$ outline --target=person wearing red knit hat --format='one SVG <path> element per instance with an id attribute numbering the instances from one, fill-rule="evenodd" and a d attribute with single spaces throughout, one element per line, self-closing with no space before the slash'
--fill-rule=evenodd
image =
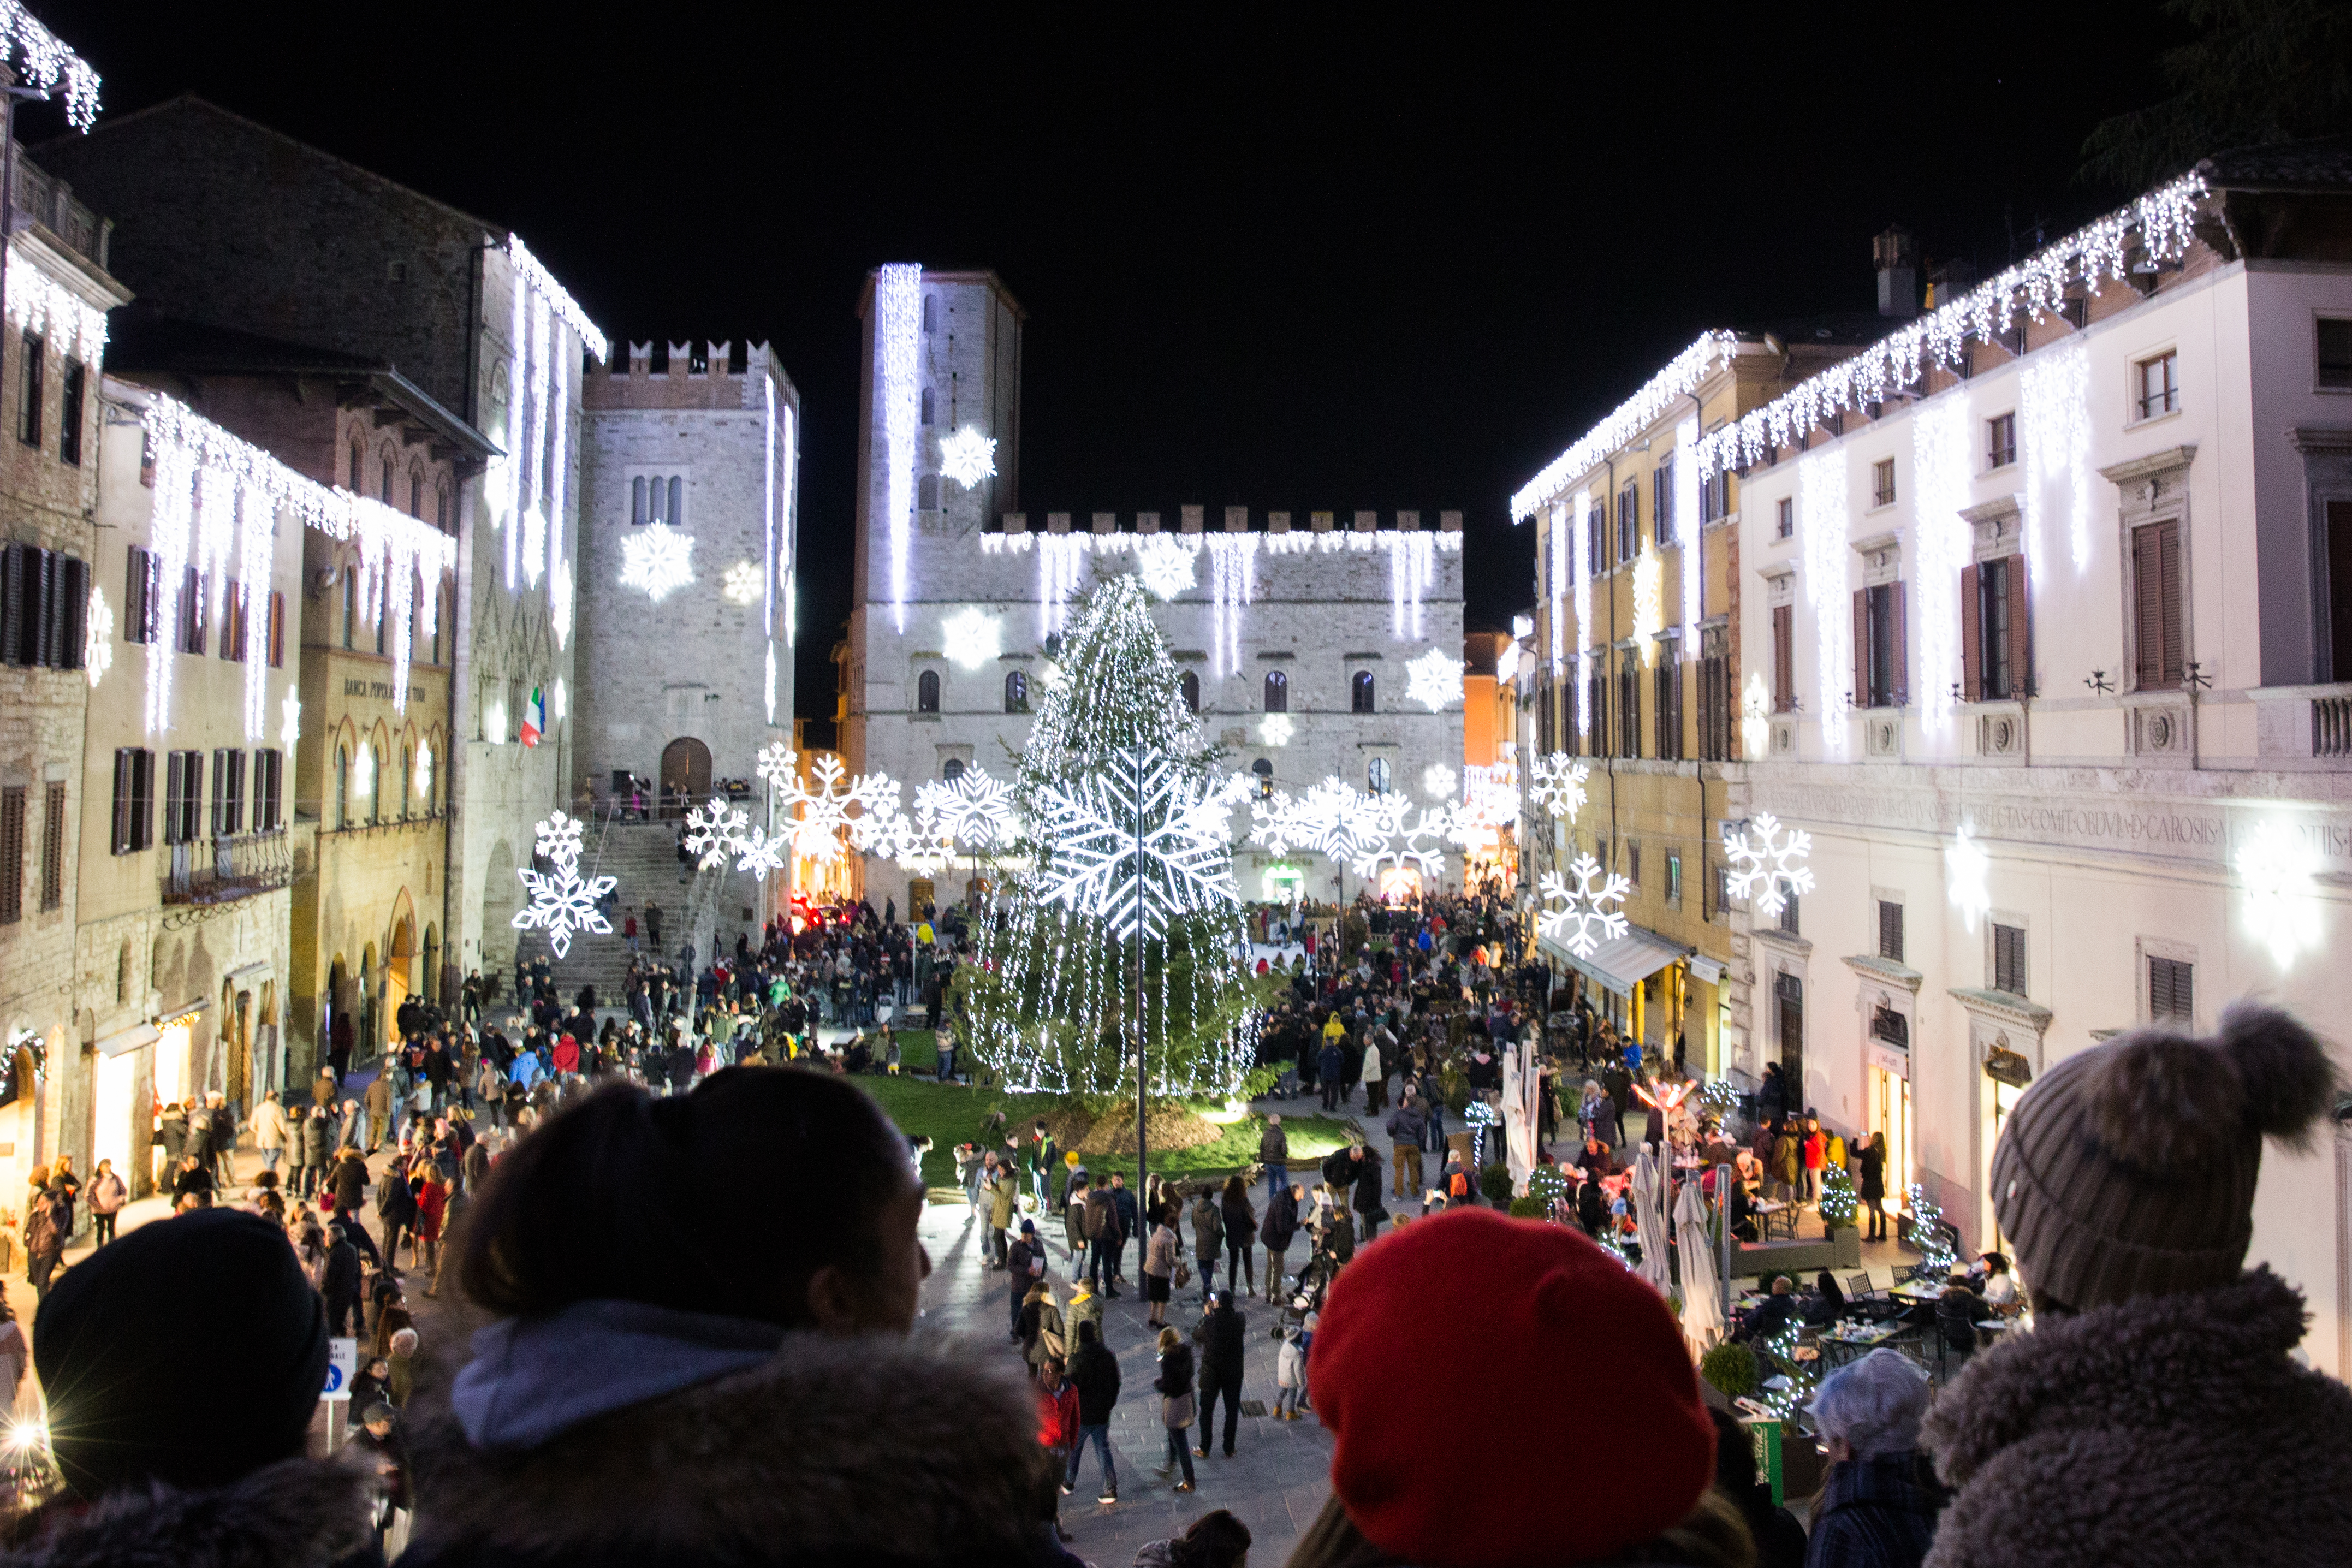
<path id="1" fill-rule="evenodd" d="M 1290 1560 L 1290 1568 L 1389 1562 L 1438 1568 L 1513 1568 L 1652 1561 L 1718 1568 L 1752 1562 L 1749 1540 L 1734 1507 L 1711 1490 L 1717 1438 L 1676 1321 L 1655 1289 L 1575 1230 L 1465 1208 L 1435 1216 L 1365 1248 L 1331 1285 L 1308 1365 L 1318 1416 L 1334 1436 L 1331 1500 Z M 1457 1428 L 1465 1411 L 1507 1412 L 1514 1418 L 1481 1446 L 1475 1483 L 1456 1466 L 1431 1462 L 1430 1435 Z M 1560 1432 L 1584 1428 L 1605 1399 L 1606 1440 L 1569 1445 Z"/>

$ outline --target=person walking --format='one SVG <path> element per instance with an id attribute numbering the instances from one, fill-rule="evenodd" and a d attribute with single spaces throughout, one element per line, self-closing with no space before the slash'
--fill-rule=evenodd
<path id="1" fill-rule="evenodd" d="M 1257 1157 L 1265 1175 L 1269 1204 L 1288 1183 L 1287 1163 L 1289 1155 L 1286 1133 L 1283 1131 L 1280 1114 L 1269 1112 L 1261 1137 Z"/>
<path id="2" fill-rule="evenodd" d="M 69 1236 L 68 1203 L 62 1193 L 51 1188 L 33 1198 L 23 1234 L 28 1264 L 27 1281 L 35 1289 L 37 1298 L 47 1298 L 52 1279 L 62 1259 Z"/>
<path id="3" fill-rule="evenodd" d="M 1299 1207 L 1303 1191 L 1297 1184 L 1287 1184 L 1269 1200 L 1267 1210 L 1258 1230 L 1265 1250 L 1265 1299 L 1270 1304 L 1278 1301 L 1286 1279 L 1285 1254 L 1299 1228 Z"/>
<path id="4" fill-rule="evenodd" d="M 1192 1350 L 1175 1328 L 1162 1328 L 1157 1341 L 1159 1373 L 1153 1386 L 1162 1398 L 1161 1419 L 1166 1434 L 1166 1459 L 1158 1471 L 1164 1479 L 1181 1467 L 1183 1479 L 1174 1490 L 1186 1494 L 1195 1489 L 1195 1472 L 1186 1434 L 1197 1416 L 1197 1402 L 1194 1391 L 1194 1359 Z"/>
<path id="5" fill-rule="evenodd" d="M 303 1123 L 302 1131 L 304 1153 L 303 1185 L 300 1196 L 306 1199 L 317 1194 L 327 1184 L 330 1174 L 332 1125 L 324 1108 L 314 1105 Z"/>
<path id="6" fill-rule="evenodd" d="M 1884 1241 L 1886 1236 L 1886 1217 L 1883 1205 L 1885 1194 L 1885 1152 L 1883 1134 L 1874 1132 L 1864 1134 L 1854 1156 L 1857 1197 L 1869 1216 L 1868 1241 Z"/>
<path id="7" fill-rule="evenodd" d="M 329 1226 L 329 1246 L 320 1289 L 325 1302 L 327 1331 L 331 1336 L 355 1336 L 362 1326 L 359 1255 L 342 1223 Z"/>
<path id="8" fill-rule="evenodd" d="M 1282 1330 L 1282 1339 L 1276 1356 L 1277 1397 L 1275 1415 L 1277 1420 L 1295 1421 L 1300 1418 L 1300 1407 L 1304 1393 L 1308 1335 L 1318 1324 L 1318 1315 L 1309 1311 L 1301 1324 L 1286 1324 Z"/>
<path id="9" fill-rule="evenodd" d="M 1240 1281 L 1254 1295 L 1256 1288 L 1253 1252 L 1258 1234 L 1258 1220 L 1248 1197 L 1248 1188 L 1238 1172 L 1227 1179 L 1220 1203 L 1227 1266 L 1227 1294 L 1234 1289 L 1237 1270 Z"/>
<path id="10" fill-rule="evenodd" d="M 1035 1233 L 1034 1222 L 1024 1218 L 1018 1235 L 1008 1250 L 1006 1266 L 1011 1337 L 1019 1338 L 1022 1310 L 1031 1286 L 1042 1280 L 1045 1276 L 1044 1245 Z"/>
<path id="11" fill-rule="evenodd" d="M 992 1165 L 983 1180 L 982 1189 L 988 1207 L 991 1230 L 991 1267 L 1001 1269 L 1006 1267 L 1008 1257 L 1008 1235 L 1017 1205 L 1017 1180 L 1009 1165 L 1000 1163 Z"/>
<path id="12" fill-rule="evenodd" d="M 1201 1276 L 1204 1306 L 1213 1290 L 1218 1261 L 1223 1250 L 1223 1224 L 1221 1207 L 1205 1187 L 1197 1195 L 1191 1214 L 1194 1235 L 1194 1257 Z"/>
<path id="13" fill-rule="evenodd" d="M 277 1089 L 268 1090 L 253 1113 L 252 1125 L 256 1148 L 259 1153 L 263 1170 L 276 1172 L 285 1155 L 289 1139 L 289 1126 Z"/>
<path id="14" fill-rule="evenodd" d="M 1193 1340 L 1202 1346 L 1200 1376 L 1202 1397 L 1198 1457 L 1208 1458 L 1208 1444 L 1219 1398 L 1225 1400 L 1223 1447 L 1223 1457 L 1234 1458 L 1244 1368 L 1245 1318 L 1232 1303 L 1230 1291 L 1213 1291 L 1202 1320 L 1193 1331 Z"/>
<path id="15" fill-rule="evenodd" d="M 1318 1070 L 1321 1107 L 1327 1114 L 1335 1112 L 1347 1088 L 1342 1079 L 1345 1065 L 1345 1056 L 1341 1042 L 1345 1039 L 1344 1029 L 1335 1013 L 1327 1026 L 1318 1060 Z"/>
<path id="16" fill-rule="evenodd" d="M 1120 1393 L 1121 1373 L 1117 1361 L 1101 1343 L 1091 1323 L 1083 1325 L 1068 1366 L 1069 1380 L 1078 1389 L 1079 1440 L 1073 1446 L 1060 1490 L 1065 1496 L 1074 1492 L 1086 1444 L 1092 1443 L 1098 1457 L 1103 1486 L 1097 1500 L 1107 1505 L 1118 1501 L 1117 1474 L 1107 1428 Z"/>
<path id="17" fill-rule="evenodd" d="M 1395 1110 L 1386 1120 L 1385 1130 L 1392 1140 L 1392 1197 L 1419 1202 L 1423 1193 L 1423 1152 L 1422 1144 L 1428 1121 L 1419 1097 L 1408 1081 Z"/>
<path id="18" fill-rule="evenodd" d="M 1154 1214 L 1142 1264 L 1144 1296 L 1148 1308 L 1148 1322 L 1154 1327 L 1164 1325 L 1166 1308 L 1171 1294 L 1172 1277 L 1180 1250 L 1180 1239 L 1164 1207 Z"/>
<path id="19" fill-rule="evenodd" d="M 115 1237 L 119 1215 L 128 1199 L 126 1184 L 113 1170 L 111 1159 L 100 1159 L 89 1190 L 89 1205 L 93 1222 L 93 1245 L 100 1247 Z"/>

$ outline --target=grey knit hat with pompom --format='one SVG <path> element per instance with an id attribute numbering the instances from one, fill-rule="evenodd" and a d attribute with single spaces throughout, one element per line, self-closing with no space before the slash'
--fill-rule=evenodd
<path id="1" fill-rule="evenodd" d="M 2024 1279 L 2038 1298 L 2083 1310 L 2142 1296 L 2185 1292 L 2226 1284 L 2240 1274 L 2251 1239 L 2252 1205 L 2264 1135 L 2303 1148 L 2329 1106 L 2337 1079 L 2325 1048 L 2307 1028 L 2282 1010 L 2242 1002 L 2224 1011 L 2218 1035 L 2203 1039 L 2156 1028 L 2130 1031 L 2058 1063 L 2023 1096 L 2004 1129 L 1990 1171 L 1995 1210 Z"/>

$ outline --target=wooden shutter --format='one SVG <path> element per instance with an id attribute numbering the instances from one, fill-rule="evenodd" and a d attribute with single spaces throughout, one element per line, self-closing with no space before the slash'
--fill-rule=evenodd
<path id="1" fill-rule="evenodd" d="M 1890 689 L 1892 701 L 1897 705 L 1906 704 L 1909 700 L 1907 685 L 1907 635 L 1906 584 L 1900 581 L 1889 585 L 1889 611 Z"/>
<path id="2" fill-rule="evenodd" d="M 1852 700 L 1856 708 L 1872 706 L 1869 588 L 1853 590 L 1852 605 L 1853 626 Z"/>
<path id="3" fill-rule="evenodd" d="M 64 879 L 67 796 L 68 786 L 63 781 L 47 784 L 46 790 L 41 899 L 44 911 L 61 908 Z"/>
<path id="4" fill-rule="evenodd" d="M 117 855 L 125 853 L 129 847 L 130 805 L 131 797 L 131 749 L 118 748 L 114 754 L 112 805 L 109 852 Z"/>
<path id="5" fill-rule="evenodd" d="M 268 597 L 268 663 L 271 668 L 282 668 L 284 650 L 284 618 L 285 604 L 283 592 L 272 591 Z"/>
<path id="6" fill-rule="evenodd" d="M 135 850 L 143 850 L 153 845 L 154 772 L 155 754 L 150 749 L 137 748 L 132 752 L 134 785 L 131 847 Z"/>
<path id="7" fill-rule="evenodd" d="M 1960 616 L 1963 671 L 1962 689 L 1964 700 L 1979 700 L 1982 696 L 1982 611 L 1979 565 L 1972 563 L 1963 568 L 1960 577 Z"/>
<path id="8" fill-rule="evenodd" d="M 61 552 L 44 549 L 38 552 L 40 592 L 37 625 L 38 643 L 33 658 L 27 660 L 43 668 L 54 668 L 62 667 L 64 655 L 63 564 L 65 558 Z"/>
<path id="9" fill-rule="evenodd" d="M 2029 586 L 2028 562 L 2023 553 L 2008 558 L 2007 568 L 2009 603 L 2008 642 L 2011 698 L 2023 698 L 2035 694 L 2032 668 L 2032 600 Z"/>
<path id="10" fill-rule="evenodd" d="M 2162 548 L 2160 574 L 2162 678 L 2167 686 L 2179 686 L 2185 679 L 2185 620 L 2181 556 L 2177 522 L 2168 521 L 2160 525 Z"/>
<path id="11" fill-rule="evenodd" d="M 1791 709 L 1794 699 L 1793 658 L 1793 606 L 1782 605 L 1772 608 L 1774 710 L 1784 712 Z"/>
<path id="12" fill-rule="evenodd" d="M 26 792 L 24 786 L 13 786 L 0 792 L 0 923 L 14 923 L 21 919 Z"/>
<path id="13" fill-rule="evenodd" d="M 60 584 L 63 637 L 59 668 L 75 670 L 85 668 L 85 639 L 89 590 L 89 564 L 78 556 L 64 556 L 61 561 Z"/>

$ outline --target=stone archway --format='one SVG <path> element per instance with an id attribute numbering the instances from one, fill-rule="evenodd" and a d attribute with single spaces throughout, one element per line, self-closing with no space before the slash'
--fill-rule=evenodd
<path id="1" fill-rule="evenodd" d="M 704 742 L 691 737 L 680 737 L 670 742 L 663 752 L 660 767 L 661 816 L 667 821 L 683 816 L 688 806 L 707 798 L 710 791 L 712 764 L 709 750 Z"/>
<path id="2" fill-rule="evenodd" d="M 415 921 L 404 903 L 391 931 L 385 966 L 378 1037 L 370 1041 L 371 1048 L 399 1038 L 398 1016 L 415 987 Z"/>

